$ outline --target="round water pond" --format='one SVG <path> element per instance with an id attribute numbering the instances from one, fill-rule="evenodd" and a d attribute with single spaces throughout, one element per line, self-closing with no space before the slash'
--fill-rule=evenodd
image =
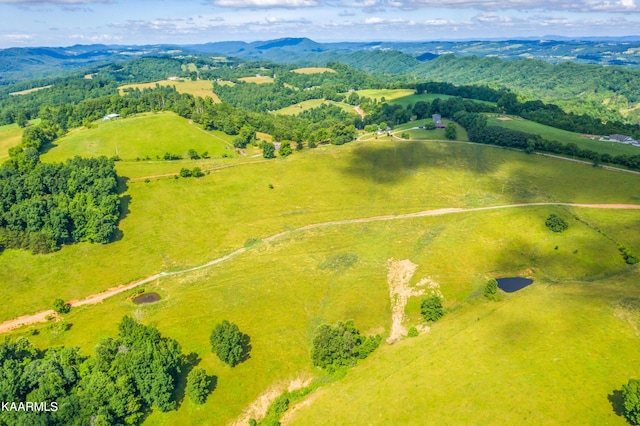
<path id="1" fill-rule="evenodd" d="M 137 296 L 133 299 L 133 303 L 138 305 L 139 304 L 143 304 L 156 302 L 162 299 L 161 298 L 161 297 L 158 293 L 152 292 L 148 293 L 144 293 L 138 296 Z"/>
<path id="2" fill-rule="evenodd" d="M 533 283 L 533 280 L 527 278 L 517 277 L 508 277 L 506 278 L 497 278 L 496 280 L 499 288 L 504 291 L 508 293 L 516 292 L 517 291 L 528 286 Z"/>

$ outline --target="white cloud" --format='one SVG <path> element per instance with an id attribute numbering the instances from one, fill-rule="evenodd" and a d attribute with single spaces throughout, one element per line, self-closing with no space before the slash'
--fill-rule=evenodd
<path id="1" fill-rule="evenodd" d="M 213 4 L 217 6 L 224 7 L 247 8 L 288 8 L 311 7 L 319 5 L 318 1 L 314 0 L 214 0 Z"/>
<path id="2" fill-rule="evenodd" d="M 19 5 L 19 6 L 32 5 L 66 5 L 75 5 L 98 4 L 104 4 L 115 3 L 115 0 L 0 0 L 0 4 Z"/>
<path id="3" fill-rule="evenodd" d="M 490 10 L 516 10 L 520 11 L 531 10 L 563 11 L 578 12 L 610 12 L 614 13 L 633 12 L 640 12 L 640 5 L 637 4 L 637 0 L 508 0 L 504 1 L 496 0 L 449 0 L 445 1 L 435 0 L 388 0 L 387 5 L 403 9 L 430 8 L 465 9 Z"/>

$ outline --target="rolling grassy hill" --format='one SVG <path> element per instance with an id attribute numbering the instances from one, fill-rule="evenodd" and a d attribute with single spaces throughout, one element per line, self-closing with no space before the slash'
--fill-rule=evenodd
<path id="1" fill-rule="evenodd" d="M 204 98 L 208 96 L 212 98 L 214 102 L 218 103 L 221 101 L 212 89 L 212 81 L 206 80 L 198 80 L 194 81 L 188 80 L 162 80 L 156 82 L 132 84 L 123 85 L 118 88 L 120 94 L 123 95 L 127 92 L 127 89 L 137 89 L 142 90 L 147 89 L 152 89 L 156 87 L 156 85 L 174 87 L 180 93 L 187 93 L 195 96 Z"/>
<path id="2" fill-rule="evenodd" d="M 0 162 L 6 160 L 9 156 L 9 149 L 20 144 L 22 136 L 23 129 L 20 128 L 15 124 L 0 126 Z"/>
<path id="3" fill-rule="evenodd" d="M 488 124 L 539 135 L 548 140 L 556 140 L 563 143 L 574 143 L 583 149 L 589 149 L 596 152 L 607 153 L 613 155 L 625 154 L 632 155 L 640 154 L 640 148 L 619 143 L 601 141 L 597 140 L 591 140 L 589 136 L 567 131 L 538 123 L 518 117 L 504 117 L 493 115 L 488 115 Z"/>
<path id="4" fill-rule="evenodd" d="M 42 157 L 42 161 L 62 161 L 75 155 L 86 156 L 118 156 L 123 160 L 133 160 L 148 157 L 154 160 L 158 157 L 162 158 L 167 152 L 185 157 L 189 149 L 194 149 L 199 153 L 206 151 L 213 157 L 219 157 L 225 154 L 231 156 L 235 155 L 230 145 L 233 138 L 221 132 L 207 132 L 195 124 L 173 113 L 166 112 L 154 114 L 142 114 L 128 118 L 97 122 L 97 129 L 76 128 L 63 137 L 55 141 L 53 145 Z"/>
<path id="5" fill-rule="evenodd" d="M 300 102 L 273 112 L 277 114 L 292 115 L 298 114 L 309 109 L 315 108 L 320 106 L 323 104 L 329 104 L 337 106 L 348 112 L 355 114 L 353 106 L 345 103 L 341 102 L 328 101 L 323 99 L 313 99 L 301 102 Z"/>
<path id="6" fill-rule="evenodd" d="M 308 349 L 315 329 L 320 323 L 354 318 L 359 329 L 388 336 L 391 320 L 387 276 L 390 259 L 408 259 L 419 266 L 411 283 L 428 276 L 440 285 L 448 314 L 425 335 L 382 348 L 340 380 L 321 387 L 291 420 L 316 424 L 329 419 L 336 424 L 405 422 L 419 424 L 480 418 L 483 423 L 519 422 L 537 424 L 554 416 L 568 421 L 571 412 L 580 423 L 620 423 L 606 397 L 640 370 L 637 360 L 637 338 L 630 323 L 614 317 L 622 301 L 639 297 L 638 268 L 625 265 L 616 246 L 622 244 L 639 254 L 638 211 L 605 211 L 553 206 L 538 206 L 458 213 L 452 215 L 296 229 L 315 223 L 454 207 L 471 208 L 530 202 L 640 203 L 640 177 L 487 146 L 416 141 L 356 142 L 301 151 L 285 159 L 248 163 L 246 158 L 219 160 L 221 165 L 234 165 L 198 179 L 157 178 L 123 181 L 122 219 L 117 240 L 107 245 L 77 244 L 44 256 L 8 249 L 0 255 L 0 287 L 9 302 L 0 313 L 1 320 L 50 307 L 56 296 L 68 301 L 161 272 L 194 267 L 247 246 L 249 250 L 211 268 L 162 278 L 144 286 L 147 291 L 158 291 L 164 299 L 153 305 L 134 305 L 124 293 L 97 305 L 75 308 L 64 318 L 74 326 L 62 333 L 55 325 L 39 324 L 37 337 L 25 328 L 12 333 L 27 336 L 39 346 L 80 345 L 87 355 L 102 337 L 113 336 L 123 314 L 131 315 L 179 341 L 185 353 L 196 352 L 208 374 L 217 376 L 216 388 L 202 407 L 185 400 L 176 412 L 152 413 L 145 424 L 208 423 L 225 424 L 233 420 L 266 389 L 284 387 L 292 379 L 312 376 L 335 381 L 311 366 Z M 172 114 L 152 114 L 107 123 L 66 136 L 42 158 L 47 161 L 90 152 L 81 141 L 100 131 L 105 139 L 93 138 L 96 148 L 116 140 L 131 149 L 150 150 L 148 143 L 132 139 L 143 132 L 157 150 L 192 148 L 183 136 L 175 141 L 163 122 L 189 136 L 196 126 Z M 251 358 L 231 370 L 212 354 L 207 340 L 214 325 L 225 318 L 237 323 L 251 338 Z M 531 275 L 537 283 L 496 303 L 479 298 L 487 277 Z M 328 270 L 319 267 L 328 257 L 348 253 L 358 257 L 352 267 Z M 554 235 L 543 225 L 550 212 L 569 220 L 569 231 Z M 418 322 L 419 299 L 413 298 L 407 307 L 408 325 Z M 138 177 L 154 164 L 129 162 L 126 170 Z M 260 240 L 293 230 L 267 243 Z M 130 126 L 126 132 L 116 133 L 116 126 Z"/>

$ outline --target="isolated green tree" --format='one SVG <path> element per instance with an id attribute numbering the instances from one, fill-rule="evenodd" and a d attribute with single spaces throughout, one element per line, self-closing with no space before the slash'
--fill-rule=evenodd
<path id="1" fill-rule="evenodd" d="M 286 157 L 292 154 L 293 151 L 292 150 L 290 142 L 282 142 L 279 151 L 280 156 L 285 157 Z"/>
<path id="2" fill-rule="evenodd" d="M 457 130 L 455 125 L 456 124 L 450 123 L 446 125 L 445 130 L 445 136 L 447 139 L 454 140 L 457 138 Z"/>
<path id="3" fill-rule="evenodd" d="M 441 298 L 437 295 L 433 295 L 423 299 L 421 303 L 421 313 L 426 321 L 434 322 L 441 318 L 444 314 Z"/>
<path id="4" fill-rule="evenodd" d="M 264 158 L 268 159 L 275 158 L 275 147 L 273 143 L 268 142 L 264 142 L 262 145 L 262 153 Z"/>
<path id="5" fill-rule="evenodd" d="M 640 424 L 640 380 L 634 379 L 630 379 L 628 383 L 624 385 L 622 391 L 623 399 L 624 415 L 631 424 Z"/>
<path id="6" fill-rule="evenodd" d="M 185 394 L 196 404 L 203 404 L 206 400 L 209 390 L 211 379 L 207 376 L 206 371 L 202 368 L 193 368 L 187 376 L 187 382 L 185 390 Z"/>
<path id="7" fill-rule="evenodd" d="M 245 349 L 243 345 L 245 337 L 237 325 L 226 320 L 221 323 L 216 325 L 210 337 L 210 342 L 212 346 L 212 351 L 224 362 L 233 367 L 242 361 L 245 356 Z"/>

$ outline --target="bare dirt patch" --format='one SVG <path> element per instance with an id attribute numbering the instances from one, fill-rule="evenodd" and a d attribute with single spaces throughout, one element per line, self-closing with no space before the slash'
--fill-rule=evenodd
<path id="1" fill-rule="evenodd" d="M 509 117 L 498 117 L 497 120 L 504 121 L 510 121 L 513 119 Z"/>
<path id="2" fill-rule="evenodd" d="M 313 379 L 309 377 L 300 377 L 292 380 L 288 384 L 286 381 L 272 386 L 258 396 L 256 400 L 248 406 L 240 417 L 230 424 L 230 426 L 246 426 L 251 418 L 258 420 L 263 418 L 266 414 L 269 407 L 277 397 L 285 391 L 291 392 L 308 386 Z"/>

